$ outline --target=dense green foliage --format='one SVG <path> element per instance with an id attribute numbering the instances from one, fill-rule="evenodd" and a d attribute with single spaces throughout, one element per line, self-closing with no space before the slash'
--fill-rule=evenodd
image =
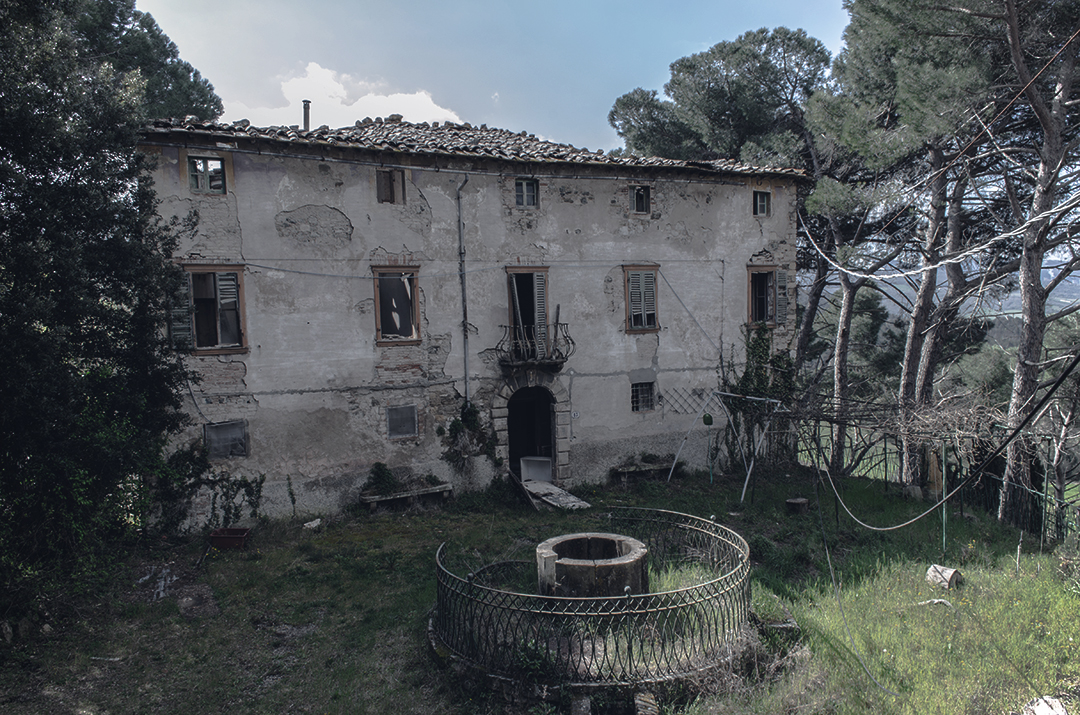
<path id="1" fill-rule="evenodd" d="M 200 75 L 199 71 L 180 58 L 178 48 L 162 31 L 151 15 L 135 10 L 135 0 L 79 0 L 75 18 L 75 31 L 82 40 L 89 58 L 109 63 L 115 71 L 122 73 L 137 71 L 144 85 L 142 110 L 146 117 L 182 117 L 193 115 L 203 120 L 216 120 L 223 112 L 223 106 L 211 83 Z"/>
<path id="2" fill-rule="evenodd" d="M 661 100 L 656 92 L 638 88 L 616 100 L 608 119 L 632 153 L 690 160 L 737 157 L 742 152 L 764 165 L 802 165 L 810 160 L 806 155 L 802 112 L 807 99 L 824 85 L 831 56 L 821 43 L 801 30 L 776 29 L 751 31 L 730 42 L 721 42 L 704 52 L 679 59 L 671 64 L 671 79 L 663 88 L 669 100 Z"/>
<path id="3" fill-rule="evenodd" d="M 89 11 L 107 6 L 73 1 L 0 2 L 0 187 L 0 396 L 0 613 L 22 602 L 51 578 L 61 578 L 89 562 L 86 555 L 142 522 L 159 496 L 198 475 L 205 465 L 197 456 L 165 459 L 166 436 L 182 424 L 178 394 L 186 376 L 178 355 L 170 350 L 162 331 L 170 297 L 180 285 L 181 273 L 170 260 L 179 227 L 161 224 L 145 160 L 135 150 L 140 122 L 154 102 L 147 101 L 142 76 L 102 62 L 100 43 L 86 42 L 79 30 Z"/>

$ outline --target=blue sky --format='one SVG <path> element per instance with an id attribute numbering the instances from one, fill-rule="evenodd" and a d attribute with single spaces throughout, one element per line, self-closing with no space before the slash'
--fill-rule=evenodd
<path id="1" fill-rule="evenodd" d="M 549 0 L 539 3 L 482 0 L 310 0 L 306 3 L 278 0 L 184 0 L 137 0 L 138 9 L 151 13 L 187 59 L 212 82 L 225 104 L 227 122 L 245 117 L 259 126 L 302 123 L 302 99 L 312 99 L 312 125 L 344 126 L 364 117 L 400 113 L 409 121 L 462 121 L 533 133 L 544 138 L 596 150 L 622 146 L 606 120 L 614 99 L 638 86 L 662 91 L 672 61 L 760 27 L 802 28 L 837 53 L 848 18 L 840 0 L 644 2 L 640 0 Z"/>

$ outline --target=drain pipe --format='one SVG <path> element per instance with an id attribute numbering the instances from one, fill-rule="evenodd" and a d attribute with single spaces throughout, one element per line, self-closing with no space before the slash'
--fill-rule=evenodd
<path id="1" fill-rule="evenodd" d="M 456 200 L 457 204 L 459 244 L 459 268 L 461 287 L 464 372 L 464 395 L 466 407 L 470 404 L 469 359 L 469 329 L 467 305 L 465 258 L 466 254 L 464 236 L 464 226 L 462 212 L 462 197 L 461 192 L 468 182 L 470 178 L 466 175 L 465 179 L 457 188 Z"/>

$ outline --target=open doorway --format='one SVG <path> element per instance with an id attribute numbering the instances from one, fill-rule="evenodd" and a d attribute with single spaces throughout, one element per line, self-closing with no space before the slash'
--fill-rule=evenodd
<path id="1" fill-rule="evenodd" d="M 555 412 L 555 401 L 550 391 L 543 387 L 533 386 L 517 390 L 508 401 L 507 432 L 510 469 L 520 478 L 541 481 L 552 481 L 552 465 Z"/>

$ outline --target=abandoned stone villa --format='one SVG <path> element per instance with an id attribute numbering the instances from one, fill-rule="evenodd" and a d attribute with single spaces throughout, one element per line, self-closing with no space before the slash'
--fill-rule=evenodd
<path id="1" fill-rule="evenodd" d="M 216 467 L 249 476 L 265 475 L 264 511 L 288 514 L 292 484 L 298 513 L 335 511 L 354 501 L 374 462 L 384 462 L 400 477 L 433 475 L 461 489 L 479 488 L 505 470 L 538 470 L 562 486 L 605 480 L 611 467 L 642 453 L 672 454 L 690 430 L 682 458 L 693 466 L 705 466 L 707 436 L 696 417 L 704 399 L 718 386 L 721 362 L 741 361 L 748 325 L 765 324 L 772 331 L 774 349 L 789 349 L 795 321 L 795 224 L 797 171 L 756 168 L 729 161 L 697 162 L 606 155 L 503 130 L 459 124 L 410 124 L 396 116 L 335 130 L 161 120 L 144 129 L 143 150 L 156 156 L 155 182 L 164 217 L 198 214 L 197 229 L 175 255 L 188 274 L 189 304 L 175 309 L 171 333 L 203 379 L 191 386 L 189 440 L 204 439 Z M 495 456 L 469 455 L 462 469 L 447 462 L 448 429 L 467 401 L 479 409 L 481 422 L 495 435 Z"/>

